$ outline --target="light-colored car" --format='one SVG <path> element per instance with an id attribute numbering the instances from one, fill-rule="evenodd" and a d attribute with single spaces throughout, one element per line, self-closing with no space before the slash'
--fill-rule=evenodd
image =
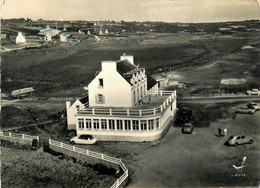
<path id="1" fill-rule="evenodd" d="M 249 96 L 253 95 L 256 95 L 260 96 L 260 91 L 257 89 L 251 89 L 253 90 L 249 90 L 246 92 Z"/>
<path id="2" fill-rule="evenodd" d="M 260 110 L 260 103 L 252 102 L 247 105 L 248 107 L 256 110 Z"/>
<path id="3" fill-rule="evenodd" d="M 241 135 L 238 135 L 234 136 L 230 136 L 230 137 L 226 142 L 225 144 L 228 145 L 235 146 L 243 144 L 252 144 L 254 141 L 254 139 L 250 137 L 248 137 Z"/>
<path id="4" fill-rule="evenodd" d="M 253 114 L 257 111 L 255 109 L 251 108 L 250 108 L 247 106 L 243 107 L 241 107 L 235 111 L 236 113 L 249 114 Z"/>
<path id="5" fill-rule="evenodd" d="M 74 138 L 70 139 L 70 143 L 73 144 L 95 144 L 97 141 L 98 140 L 91 135 L 84 135 L 84 134 L 79 136 L 73 137 Z"/>
<path id="6" fill-rule="evenodd" d="M 194 125 L 193 127 L 192 123 L 185 123 L 183 128 L 182 129 L 182 133 L 191 134 L 192 134 L 192 133 L 194 129 Z"/>

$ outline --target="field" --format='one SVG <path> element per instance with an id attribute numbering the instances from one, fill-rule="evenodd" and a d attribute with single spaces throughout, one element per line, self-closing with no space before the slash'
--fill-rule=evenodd
<path id="1" fill-rule="evenodd" d="M 76 132 L 66 130 L 65 100 L 72 100 L 87 95 L 83 89 L 94 77 L 96 72 L 101 69 L 101 60 L 118 60 L 123 53 L 134 55 L 136 64 L 146 68 L 147 72 L 156 75 L 167 75 L 170 80 L 181 81 L 187 84 L 187 88 L 168 87 L 169 91 L 176 88 L 178 97 L 205 96 L 232 94 L 243 94 L 247 89 L 260 88 L 260 31 L 253 29 L 258 21 L 241 23 L 254 30 L 241 30 L 231 33 L 209 32 L 167 32 L 163 33 L 149 32 L 131 32 L 119 37 L 111 36 L 100 36 L 102 41 L 86 40 L 74 45 L 52 45 L 46 48 L 15 51 L 1 54 L 2 58 L 1 67 L 1 88 L 3 93 L 9 94 L 13 90 L 25 87 L 34 87 L 36 91 L 33 95 L 26 99 L 8 101 L 1 109 L 1 127 L 6 130 L 40 136 L 44 140 L 50 138 L 68 143 L 69 140 Z M 252 115 L 243 115 L 233 113 L 239 106 L 247 104 L 241 101 L 220 103 L 215 102 L 205 103 L 181 103 L 177 101 L 178 108 L 189 108 L 193 111 L 195 130 L 193 135 L 183 135 L 180 131 L 181 124 L 173 124 L 165 136 L 160 140 L 153 142 L 136 143 L 118 142 L 100 142 L 96 145 L 90 146 L 79 146 L 95 151 L 104 153 L 122 159 L 129 171 L 128 187 L 185 187 L 254 186 L 259 185 L 260 177 L 260 150 L 259 145 L 260 137 L 259 133 L 260 115 L 259 111 Z M 69 187 L 106 187 L 115 181 L 115 176 L 109 176 L 99 173 L 92 167 L 58 156 L 54 156 L 41 150 L 33 151 L 2 144 L 2 185 L 13 187 L 43 187 L 61 187 L 65 185 Z M 256 141 L 251 145 L 228 147 L 223 144 L 228 138 L 218 138 L 217 133 L 217 128 L 228 128 L 228 135 L 244 134 L 253 137 Z M 240 85 L 226 86 L 220 85 L 221 79 L 229 78 L 245 79 L 247 83 Z M 246 166 L 242 172 L 236 172 L 232 165 L 239 163 L 243 156 L 247 156 Z M 208 24 L 216 29 L 218 25 Z M 245 45 L 253 48 L 243 49 Z M 206 29 L 210 26 L 202 25 Z M 18 171 L 29 172 L 23 174 Z M 21 183 L 24 178 L 25 185 Z"/>
<path id="2" fill-rule="evenodd" d="M 63 45 L 65 46 L 53 45 L 48 48 L 24 50 L 6 53 L 2 54 L 2 93 L 9 93 L 15 89 L 33 86 L 36 90 L 36 96 L 61 97 L 77 96 L 82 96 L 84 93 L 82 86 L 86 86 L 94 78 L 96 71 L 100 71 L 102 60 L 118 60 L 120 55 L 124 53 L 134 55 L 136 64 L 146 68 L 147 72 L 151 74 L 160 74 L 165 71 L 166 75 L 171 74 L 171 79 L 186 82 L 189 88 L 183 92 L 181 90 L 179 94 L 197 95 L 212 93 L 217 93 L 220 89 L 226 92 L 244 92 L 244 90 L 260 86 L 259 69 L 259 55 L 260 39 L 259 31 L 244 31 L 238 31 L 232 34 L 210 33 L 206 34 L 202 32 L 192 33 L 185 32 L 181 33 L 153 33 L 149 32 L 131 33 L 124 37 L 100 36 L 102 40 L 99 42 L 91 41 L 84 41 L 74 45 Z M 246 79 L 246 84 L 233 87 L 221 88 L 220 81 L 224 78 L 242 78 Z M 251 46 L 254 48 L 242 50 L 242 46 Z"/>
<path id="3" fill-rule="evenodd" d="M 100 170 L 98 166 L 92 166 L 68 157 L 61 155 L 56 156 L 45 152 L 41 149 L 36 151 L 30 149 L 22 148 L 5 143 L 1 143 L 1 158 L 2 162 L 1 171 L 1 179 L 3 187 L 15 187 L 19 188 L 24 187 L 92 187 L 105 187 L 110 186 L 115 182 L 117 178 L 115 174 L 109 173 L 109 171 Z"/>

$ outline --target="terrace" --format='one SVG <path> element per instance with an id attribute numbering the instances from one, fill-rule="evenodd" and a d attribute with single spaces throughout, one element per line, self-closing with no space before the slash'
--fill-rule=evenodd
<path id="1" fill-rule="evenodd" d="M 112 108 L 106 107 L 107 108 L 101 107 L 89 107 L 87 102 L 84 106 L 84 108 L 79 109 L 77 113 L 79 115 L 98 115 L 119 116 L 150 116 L 159 115 L 161 114 L 171 105 L 174 100 L 176 100 L 176 91 L 160 91 L 156 92 L 148 92 L 146 96 L 141 99 L 137 104 L 130 108 L 116 108 L 110 107 Z"/>

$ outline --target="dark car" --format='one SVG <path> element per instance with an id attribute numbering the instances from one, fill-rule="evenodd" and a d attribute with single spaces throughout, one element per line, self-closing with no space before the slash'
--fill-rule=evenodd
<path id="1" fill-rule="evenodd" d="M 177 117 L 177 121 L 181 123 L 185 123 L 189 122 L 192 118 L 192 110 L 184 109 L 180 109 L 178 112 Z"/>
<path id="2" fill-rule="evenodd" d="M 185 123 L 184 127 L 182 129 L 182 133 L 187 134 L 192 134 L 192 133 L 194 129 L 194 125 L 193 127 L 192 123 Z"/>

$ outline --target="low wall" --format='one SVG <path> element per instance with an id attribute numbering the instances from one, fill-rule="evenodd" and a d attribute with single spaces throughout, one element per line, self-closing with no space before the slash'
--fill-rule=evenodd
<path id="1" fill-rule="evenodd" d="M 9 132 L 0 132 L 0 139 L 3 140 L 18 144 L 24 145 L 28 145 L 34 147 L 34 148 L 38 148 L 39 146 L 39 137 L 37 136 L 33 136 L 22 134 L 13 133 Z"/>
<path id="2" fill-rule="evenodd" d="M 105 161 L 101 159 L 99 159 L 83 154 L 73 151 L 63 148 L 49 144 L 49 148 L 54 151 L 57 152 L 59 152 L 69 156 L 72 157 L 76 158 L 78 160 L 83 161 L 90 164 L 102 164 L 110 168 L 113 168 L 117 170 L 117 171 L 120 170 L 120 166 L 116 164 L 110 163 L 112 162 Z"/>
<path id="3" fill-rule="evenodd" d="M 0 137 L 1 140 L 5 140 L 11 142 L 24 145 L 28 145 L 32 146 L 32 140 L 28 140 L 17 138 L 10 137 L 0 136 Z"/>

